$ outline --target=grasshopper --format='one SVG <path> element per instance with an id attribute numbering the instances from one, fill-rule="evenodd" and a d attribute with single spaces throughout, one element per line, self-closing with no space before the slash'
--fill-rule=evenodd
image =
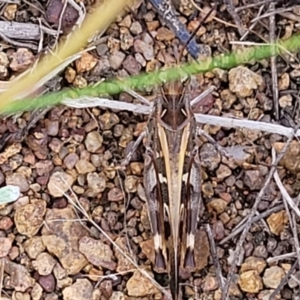
<path id="1" fill-rule="evenodd" d="M 179 299 L 179 278 L 180 266 L 191 272 L 195 268 L 194 251 L 195 235 L 201 202 L 201 173 L 198 149 L 195 143 L 197 125 L 188 98 L 185 94 L 186 86 L 180 82 L 176 81 L 162 87 L 161 97 L 158 98 L 154 105 L 147 129 L 144 173 L 144 186 L 147 200 L 149 217 L 154 238 L 155 258 L 154 269 L 158 272 L 163 272 L 166 268 L 170 276 L 170 284 L 173 300 Z"/>

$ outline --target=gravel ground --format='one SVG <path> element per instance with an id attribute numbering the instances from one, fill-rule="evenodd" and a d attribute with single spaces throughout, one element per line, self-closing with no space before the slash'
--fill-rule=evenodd
<path id="1" fill-rule="evenodd" d="M 120 299 L 167 299 L 168 283 L 167 275 L 153 273 L 154 252 L 143 187 L 143 145 L 137 150 L 125 171 L 117 170 L 126 155 L 147 124 L 147 117 L 125 111 L 104 110 L 98 107 L 82 109 L 59 106 L 43 111 L 28 112 L 0 119 L 0 186 L 15 185 L 20 188 L 21 195 L 16 202 L 0 206 L 0 275 L 1 299 L 89 300 Z M 266 182 L 274 160 L 287 143 L 287 137 L 259 131 L 221 127 L 202 124 L 202 128 L 235 159 L 228 159 L 203 137 L 199 137 L 203 184 L 202 191 L 204 204 L 196 239 L 196 268 L 192 275 L 183 273 L 182 284 L 184 299 L 220 299 L 233 261 L 236 263 L 227 299 L 299 299 L 300 262 L 298 232 L 300 212 L 297 208 L 299 197 L 300 146 L 296 138 L 291 142 L 274 175 Z M 139 74 L 174 64 L 183 46 L 169 26 L 148 1 L 135 1 L 131 9 L 119 16 L 101 37 L 92 42 L 95 47 L 50 80 L 42 89 L 47 92 L 57 91 L 64 87 L 82 88 L 105 79 Z M 275 123 L 294 128 L 298 122 L 300 65 L 297 54 L 286 53 L 278 58 L 240 66 L 227 71 L 216 70 L 195 76 L 190 98 L 213 85 L 217 89 L 205 98 L 198 110 L 207 114 Z M 278 1 L 273 5 L 244 6 L 253 1 L 234 1 L 238 20 L 224 2 L 217 7 L 197 32 L 195 39 L 199 45 L 204 45 L 211 56 L 247 48 L 246 42 L 264 43 L 278 37 L 287 39 L 300 27 L 300 7 L 286 1 Z M 16 3 L 0 2 L 0 22 L 17 21 L 29 26 L 30 40 L 3 33 L 0 27 L 0 88 L 5 88 L 5 82 L 27 69 L 38 57 L 39 27 L 35 39 L 31 36 L 40 20 L 45 29 L 42 46 L 43 50 L 55 43 L 55 33 L 59 23 L 63 32 L 61 39 L 71 30 L 79 14 L 71 5 L 66 6 L 64 17 L 59 18 L 63 5 L 60 0 L 29 2 L 22 0 Z M 180 20 L 191 33 L 210 9 L 202 1 L 174 1 Z M 251 212 L 255 216 L 236 259 L 234 255 L 241 233 Z M 140 103 L 134 97 L 125 92 L 114 98 L 129 103 Z M 154 99 L 155 91 L 138 91 L 150 100 Z M 88 0 L 83 2 L 88 12 L 94 4 Z M 230 43 L 239 40 L 244 33 L 245 44 Z M 191 59 L 185 49 L 182 61 Z M 238 30 L 235 24 L 240 22 L 246 30 Z"/>

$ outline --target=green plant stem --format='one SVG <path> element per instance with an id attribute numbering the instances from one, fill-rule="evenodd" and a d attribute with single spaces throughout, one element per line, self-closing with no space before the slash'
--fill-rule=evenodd
<path id="1" fill-rule="evenodd" d="M 252 61 L 258 61 L 262 59 L 268 58 L 273 55 L 284 54 L 287 52 L 294 52 L 300 49 L 300 35 L 296 34 L 284 41 L 280 41 L 274 45 L 266 45 L 253 47 L 243 50 L 238 53 L 232 53 L 221 55 L 207 59 L 201 62 L 194 62 L 188 63 L 175 67 L 160 71 L 156 71 L 151 73 L 128 77 L 122 80 L 114 80 L 106 81 L 100 84 L 81 89 L 65 89 L 59 92 L 51 93 L 32 99 L 26 99 L 15 101 L 2 110 L 1 114 L 8 114 L 56 105 L 67 99 L 72 99 L 81 98 L 85 96 L 94 97 L 107 94 L 111 95 L 118 94 L 128 88 L 135 90 L 155 86 L 163 83 L 181 78 L 187 75 L 191 75 L 206 72 L 216 68 L 227 69 Z"/>

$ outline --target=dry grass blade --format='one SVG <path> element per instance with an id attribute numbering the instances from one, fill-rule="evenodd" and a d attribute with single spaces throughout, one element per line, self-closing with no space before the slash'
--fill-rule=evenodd
<path id="1" fill-rule="evenodd" d="M 87 16 L 81 27 L 74 31 L 67 37 L 65 41 L 60 44 L 53 55 L 49 54 L 42 58 L 36 67 L 29 73 L 19 79 L 14 85 L 14 89 L 10 89 L 0 95 L 0 111 L 9 103 L 19 97 L 19 95 L 31 88 L 37 82 L 51 72 L 60 65 L 68 58 L 77 53 L 86 45 L 88 38 L 95 34 L 97 31 L 101 31 L 107 27 L 129 2 L 129 0 L 121 1 L 123 2 L 107 0 L 97 7 L 93 13 Z M 99 19 L 99 15 L 103 16 Z"/>

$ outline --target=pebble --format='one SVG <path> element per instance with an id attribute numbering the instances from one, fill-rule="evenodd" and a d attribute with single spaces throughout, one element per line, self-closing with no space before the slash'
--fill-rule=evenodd
<path id="1" fill-rule="evenodd" d="M 78 217 L 71 206 L 67 206 L 66 208 L 60 209 L 52 208 L 54 209 L 48 209 L 45 218 L 46 225 L 43 227 L 42 234 L 43 232 L 42 239 L 43 243 L 46 247 L 49 253 L 54 254 L 59 260 L 64 269 L 66 270 L 67 274 L 72 275 L 79 273 L 88 263 L 88 262 L 82 253 L 78 250 L 78 241 L 89 233 L 87 231 L 79 222 L 72 221 Z M 61 220 L 61 222 L 53 222 L 53 220 Z"/>
<path id="2" fill-rule="evenodd" d="M 75 62 L 76 69 L 78 73 L 81 73 L 89 71 L 93 69 L 97 63 L 98 60 L 92 55 L 87 52 L 84 52 L 79 59 L 78 58 Z"/>
<path id="3" fill-rule="evenodd" d="M 6 216 L 3 216 L 0 220 L 0 230 L 4 230 L 5 231 L 10 229 L 13 225 L 13 223 L 10 217 Z"/>
<path id="4" fill-rule="evenodd" d="M 146 60 L 149 61 L 153 59 L 154 59 L 154 49 L 152 45 L 148 44 L 141 40 L 135 40 L 134 44 L 134 48 L 135 52 L 141 53 Z"/>
<path id="5" fill-rule="evenodd" d="M 159 41 L 170 41 L 174 39 L 175 37 L 174 33 L 170 30 L 164 27 L 160 27 L 157 31 L 156 39 Z"/>
<path id="6" fill-rule="evenodd" d="M 257 272 L 253 270 L 252 270 L 241 273 L 239 278 L 238 283 L 240 287 L 244 292 L 253 293 L 258 293 L 263 287 L 262 279 L 261 278 Z"/>
<path id="7" fill-rule="evenodd" d="M 46 248 L 44 244 L 43 245 L 42 237 L 40 236 L 33 236 L 25 241 L 23 244 L 24 249 L 28 255 L 31 259 L 36 259 L 39 254 L 43 252 Z"/>
<path id="8" fill-rule="evenodd" d="M 136 61 L 132 55 L 128 55 L 125 60 L 124 60 L 122 64 L 124 68 L 128 73 L 132 75 L 136 75 L 140 74 L 141 69 L 141 65 Z"/>
<path id="9" fill-rule="evenodd" d="M 242 66 L 240 66 L 230 70 L 228 74 L 229 84 L 230 91 L 234 93 L 239 97 L 243 98 L 251 96 L 252 92 L 256 89 L 261 85 L 263 84 L 263 79 L 261 75 L 259 75 L 247 68 Z"/>
<path id="10" fill-rule="evenodd" d="M 81 174 L 85 174 L 90 173 L 96 171 L 96 169 L 94 165 L 88 161 L 84 159 L 80 159 L 76 164 L 75 167 L 78 173 Z"/>
<path id="11" fill-rule="evenodd" d="M 52 120 L 46 119 L 45 122 L 45 127 L 47 131 L 47 134 L 50 136 L 54 136 L 54 137 L 58 135 L 59 129 L 59 122 L 56 120 Z"/>
<path id="12" fill-rule="evenodd" d="M 246 258 L 244 263 L 241 266 L 241 270 L 240 270 L 242 273 L 250 270 L 254 270 L 255 271 L 259 274 L 261 274 L 264 270 L 266 266 L 266 263 L 264 259 L 252 256 Z"/>
<path id="13" fill-rule="evenodd" d="M 103 138 L 98 131 L 93 131 L 88 133 L 85 140 L 84 139 L 84 143 L 85 145 L 87 150 L 92 153 L 96 153 L 101 147 L 102 146 Z"/>
<path id="14" fill-rule="evenodd" d="M 272 214 L 267 218 L 267 222 L 272 233 L 278 236 L 282 233 L 285 228 L 287 223 L 288 223 L 288 218 L 286 212 L 283 210 Z"/>
<path id="15" fill-rule="evenodd" d="M 44 276 L 40 276 L 38 281 L 41 286 L 45 292 L 49 293 L 54 292 L 54 291 L 56 287 L 56 282 L 54 277 L 53 274 L 51 274 Z"/>
<path id="16" fill-rule="evenodd" d="M 140 23 L 141 22 L 135 21 L 131 24 L 130 28 L 130 32 L 134 35 L 138 35 L 142 33 L 143 29 Z"/>
<path id="17" fill-rule="evenodd" d="M 50 195 L 54 197 L 61 197 L 72 187 L 74 180 L 72 176 L 67 173 L 62 171 L 57 171 L 59 172 L 56 172 L 51 175 L 47 186 L 49 191 Z"/>
<path id="18" fill-rule="evenodd" d="M 138 271 L 135 271 L 130 279 L 127 281 L 126 286 L 128 293 L 129 296 L 136 297 L 144 297 L 146 296 L 155 294 L 159 292 L 158 290 L 150 280 L 144 276 Z"/>
<path id="19" fill-rule="evenodd" d="M 95 196 L 100 193 L 104 191 L 106 187 L 106 179 L 104 175 L 103 174 L 99 174 L 95 172 L 91 173 L 88 173 L 87 178 L 87 182 L 89 190 L 85 193 L 87 193 L 89 197 Z"/>
<path id="20" fill-rule="evenodd" d="M 261 175 L 260 174 L 259 170 L 246 170 L 244 176 L 244 184 L 252 191 L 261 189 L 264 181 Z"/>
<path id="21" fill-rule="evenodd" d="M 227 206 L 227 202 L 220 198 L 214 198 L 207 204 L 207 208 L 209 212 L 215 211 L 217 214 L 221 214 L 222 213 L 226 210 Z"/>
<path id="22" fill-rule="evenodd" d="M 6 177 L 6 185 L 12 185 L 17 186 L 20 188 L 20 192 L 23 193 L 28 191 L 30 187 L 26 178 L 24 175 L 25 174 L 18 173 L 14 173 L 12 174 L 8 174 Z"/>
<path id="23" fill-rule="evenodd" d="M 64 158 L 63 162 L 65 166 L 66 166 L 68 170 L 72 170 L 75 166 L 79 159 L 79 156 L 75 153 L 71 153 L 69 154 Z"/>
<path id="24" fill-rule="evenodd" d="M 41 300 L 42 298 L 43 290 L 41 286 L 39 285 L 41 284 L 35 283 L 30 293 L 31 295 L 32 300 Z"/>
<path id="25" fill-rule="evenodd" d="M 94 298 L 92 298 L 93 292 L 93 287 L 89 280 L 87 279 L 77 279 L 75 283 L 70 286 L 65 288 L 62 293 L 63 295 L 63 300 L 90 300 Z"/>
<path id="26" fill-rule="evenodd" d="M 119 123 L 120 123 L 120 120 L 117 114 L 107 111 L 104 114 L 100 115 L 99 120 L 100 126 L 103 131 L 105 130 L 109 130 L 111 129 Z"/>
<path id="27" fill-rule="evenodd" d="M 113 260 L 113 253 L 109 246 L 103 243 L 102 241 L 98 240 L 85 236 L 79 240 L 79 251 L 86 257 L 89 262 L 95 266 L 100 267 L 102 267 L 110 270 L 113 271 L 116 269 L 116 264 Z"/>
<path id="28" fill-rule="evenodd" d="M 10 261 L 6 260 L 4 266 L 5 264 L 4 271 L 10 275 L 10 279 L 9 284 L 10 288 L 13 289 L 18 292 L 24 292 L 35 284 L 35 280 L 30 275 L 30 274 L 24 266 Z"/>
<path id="29" fill-rule="evenodd" d="M 13 71 L 20 72 L 25 71 L 33 62 L 35 58 L 33 54 L 29 49 L 25 48 L 18 48 L 16 52 L 15 51 L 11 57 L 11 61 L 9 66 Z"/>
<path id="30" fill-rule="evenodd" d="M 277 266 L 273 266 L 271 267 L 266 269 L 263 277 L 263 281 L 266 287 L 275 289 L 278 287 L 285 275 L 285 273 L 283 269 Z"/>
<path id="31" fill-rule="evenodd" d="M 12 246 L 12 240 L 10 238 L 4 237 L 0 237 L 0 258 L 2 258 L 8 255 L 9 252 Z"/>
<path id="32" fill-rule="evenodd" d="M 51 273 L 54 267 L 57 262 L 51 255 L 46 252 L 39 253 L 35 261 L 32 261 L 33 268 L 40 274 L 38 275 L 44 275 L 42 276 L 48 275 Z"/>
<path id="33" fill-rule="evenodd" d="M 287 94 L 282 96 L 278 99 L 279 106 L 282 108 L 291 107 L 293 104 L 293 98 L 291 94 Z"/>
<path id="34" fill-rule="evenodd" d="M 119 70 L 126 56 L 123 52 L 119 51 L 115 51 L 110 55 L 109 60 L 110 65 L 113 70 Z"/>
<path id="35" fill-rule="evenodd" d="M 14 222 L 19 233 L 23 235 L 30 237 L 34 236 L 40 229 L 43 223 L 46 210 L 46 201 L 42 200 L 36 200 L 31 200 L 31 203 L 28 204 L 20 207 L 16 210 L 14 217 Z"/>
<path id="36" fill-rule="evenodd" d="M 278 82 L 278 88 L 280 91 L 288 89 L 290 84 L 290 75 L 287 73 L 283 73 L 279 79 Z M 292 74 L 293 70 L 291 73 L 291 77 L 293 77 Z"/>
<path id="37" fill-rule="evenodd" d="M 35 166 L 38 176 L 41 176 L 45 175 L 50 174 L 54 167 L 52 161 L 50 160 L 41 160 L 37 162 Z"/>

